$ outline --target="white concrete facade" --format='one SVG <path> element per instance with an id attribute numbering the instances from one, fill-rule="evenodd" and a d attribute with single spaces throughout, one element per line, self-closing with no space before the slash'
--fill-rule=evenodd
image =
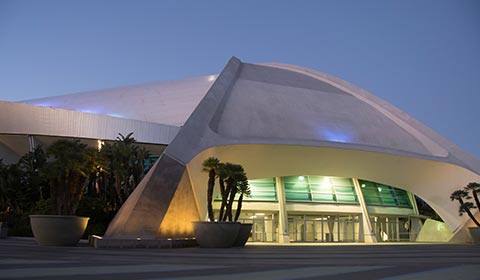
<path id="1" fill-rule="evenodd" d="M 293 175 L 317 175 L 364 179 L 402 188 L 421 197 L 442 217 L 452 232 L 459 233 L 465 225 L 467 218 L 458 216 L 456 203 L 450 201 L 449 194 L 455 189 L 472 181 L 480 181 L 480 162 L 473 157 L 392 105 L 346 82 L 332 76 L 296 66 L 280 64 L 251 64 L 232 58 L 218 76 L 206 76 L 179 81 L 138 86 L 29 101 L 29 105 L 17 103 L 1 102 L 0 135 L 33 135 L 34 137 L 52 135 L 93 139 L 115 139 L 117 133 L 135 132 L 134 137 L 144 143 L 169 145 L 158 162 L 117 215 L 107 231 L 106 238 L 161 238 L 168 228 L 176 228 L 167 232 L 173 236 L 191 236 L 190 221 L 206 216 L 206 174 L 201 172 L 201 163 L 210 156 L 242 164 L 250 179 L 271 178 Z M 361 215 L 364 240 L 373 240 L 368 223 L 368 212 L 375 212 L 375 208 L 360 204 L 358 210 Z M 16 147 L 4 143 L 0 148 L 1 152 L 7 154 Z M 182 216 L 176 207 L 188 207 L 188 216 Z M 284 211 L 294 211 L 297 206 L 286 203 Z M 285 215 L 281 229 L 286 241 Z M 94 103 L 97 109 L 85 114 Z M 39 107 L 43 105 L 64 108 Z"/>
<path id="2" fill-rule="evenodd" d="M 199 217 L 204 217 L 206 212 L 206 175 L 201 172 L 201 162 L 212 155 L 225 162 L 241 162 L 251 179 L 303 174 L 314 174 L 365 179 L 403 188 L 418 195 L 428 202 L 444 220 L 453 232 L 461 231 L 467 218 L 458 216 L 456 204 L 449 199 L 449 195 L 454 189 L 471 181 L 480 181 L 480 165 L 479 161 L 388 103 L 364 91 L 336 78 L 310 70 L 293 66 L 277 65 L 256 65 L 244 63 L 233 57 L 164 153 L 165 161 L 173 160 L 178 171 L 188 174 Z M 137 216 L 150 210 L 127 202 L 128 207 L 117 215 L 118 219 L 111 223 L 107 236 L 116 237 L 142 236 L 152 238 L 158 236 L 155 227 L 133 229 L 129 224 Z M 165 212 L 145 222 L 162 225 L 164 220 L 174 219 Z M 167 188 L 167 186 L 151 185 L 147 180 L 138 189 L 139 194 L 150 188 Z M 168 188 L 173 199 L 176 183 L 169 181 Z M 145 205 L 152 203 L 148 197 L 142 196 L 138 200 L 145 200 Z M 128 215 L 129 219 L 119 219 Z"/>

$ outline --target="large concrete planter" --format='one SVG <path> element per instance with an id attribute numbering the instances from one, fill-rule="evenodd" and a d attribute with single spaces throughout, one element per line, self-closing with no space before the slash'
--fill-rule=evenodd
<path id="1" fill-rule="evenodd" d="M 8 226 L 6 222 L 0 222 L 0 238 L 7 238 L 8 234 Z"/>
<path id="2" fill-rule="evenodd" d="M 244 247 L 249 238 L 251 233 L 252 227 L 254 225 L 250 224 L 240 224 L 240 228 L 237 237 L 233 246 L 236 247 Z"/>
<path id="3" fill-rule="evenodd" d="M 469 231 L 472 238 L 474 244 L 480 244 L 480 228 L 478 227 L 469 227 Z"/>
<path id="4" fill-rule="evenodd" d="M 232 247 L 235 242 L 240 229 L 240 223 L 218 222 L 208 222 L 196 221 L 198 222 L 193 222 L 194 232 L 196 240 L 199 246 L 205 248 L 225 248 Z"/>
<path id="5" fill-rule="evenodd" d="M 85 217 L 72 216 L 50 215 L 30 215 L 31 226 L 35 239 L 39 245 L 46 246 L 75 246 L 82 236 L 86 228 L 89 218 Z"/>

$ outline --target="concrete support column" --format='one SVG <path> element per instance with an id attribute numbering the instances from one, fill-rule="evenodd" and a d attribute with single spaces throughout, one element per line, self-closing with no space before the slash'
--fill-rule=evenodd
<path id="1" fill-rule="evenodd" d="M 279 211 L 278 230 L 279 234 L 279 238 L 278 242 L 281 243 L 288 243 L 290 242 L 289 238 L 288 225 L 288 214 L 286 208 L 286 200 L 283 181 L 281 177 L 275 177 L 275 181 Z"/>
<path id="2" fill-rule="evenodd" d="M 418 207 L 416 203 L 415 196 L 413 193 L 409 192 L 407 192 L 408 194 L 408 196 L 413 207 L 415 214 L 415 215 L 419 215 L 419 212 Z"/>
<path id="3" fill-rule="evenodd" d="M 362 241 L 366 243 L 376 243 L 377 239 L 373 230 L 370 220 L 367 208 L 360 185 L 358 179 L 354 178 L 352 178 L 360 205 L 362 210 L 361 224 L 360 229 L 360 241 Z"/>

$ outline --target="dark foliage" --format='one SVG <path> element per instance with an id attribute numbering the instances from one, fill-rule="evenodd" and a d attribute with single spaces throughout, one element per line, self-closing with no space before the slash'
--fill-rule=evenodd
<path id="1" fill-rule="evenodd" d="M 4 164 L 0 158 L 0 221 L 6 221 L 9 227 L 9 235 L 24 236 L 32 236 L 28 214 L 71 214 L 90 217 L 85 236 L 92 234 L 103 235 L 109 223 L 144 175 L 144 161 L 148 158 L 149 152 L 135 144 L 135 140 L 130 132 L 125 138 L 121 133 L 115 142 L 105 145 L 101 151 L 91 148 L 77 140 L 60 140 L 52 144 L 45 152 L 41 146 L 26 154 L 15 164 Z"/>

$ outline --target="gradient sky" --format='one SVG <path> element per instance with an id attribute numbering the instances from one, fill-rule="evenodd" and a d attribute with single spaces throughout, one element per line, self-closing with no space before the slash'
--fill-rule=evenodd
<path id="1" fill-rule="evenodd" d="M 218 73 L 233 54 L 246 62 L 280 62 L 303 66 L 340 77 L 388 101 L 479 158 L 480 154 L 480 126 L 478 122 L 480 99 L 480 0 L 351 1 L 153 1 L 112 1 L 102 0 L 56 1 L 44 0 L 40 1 L 0 0 L 0 100 L 14 101 L 150 82 Z"/>

